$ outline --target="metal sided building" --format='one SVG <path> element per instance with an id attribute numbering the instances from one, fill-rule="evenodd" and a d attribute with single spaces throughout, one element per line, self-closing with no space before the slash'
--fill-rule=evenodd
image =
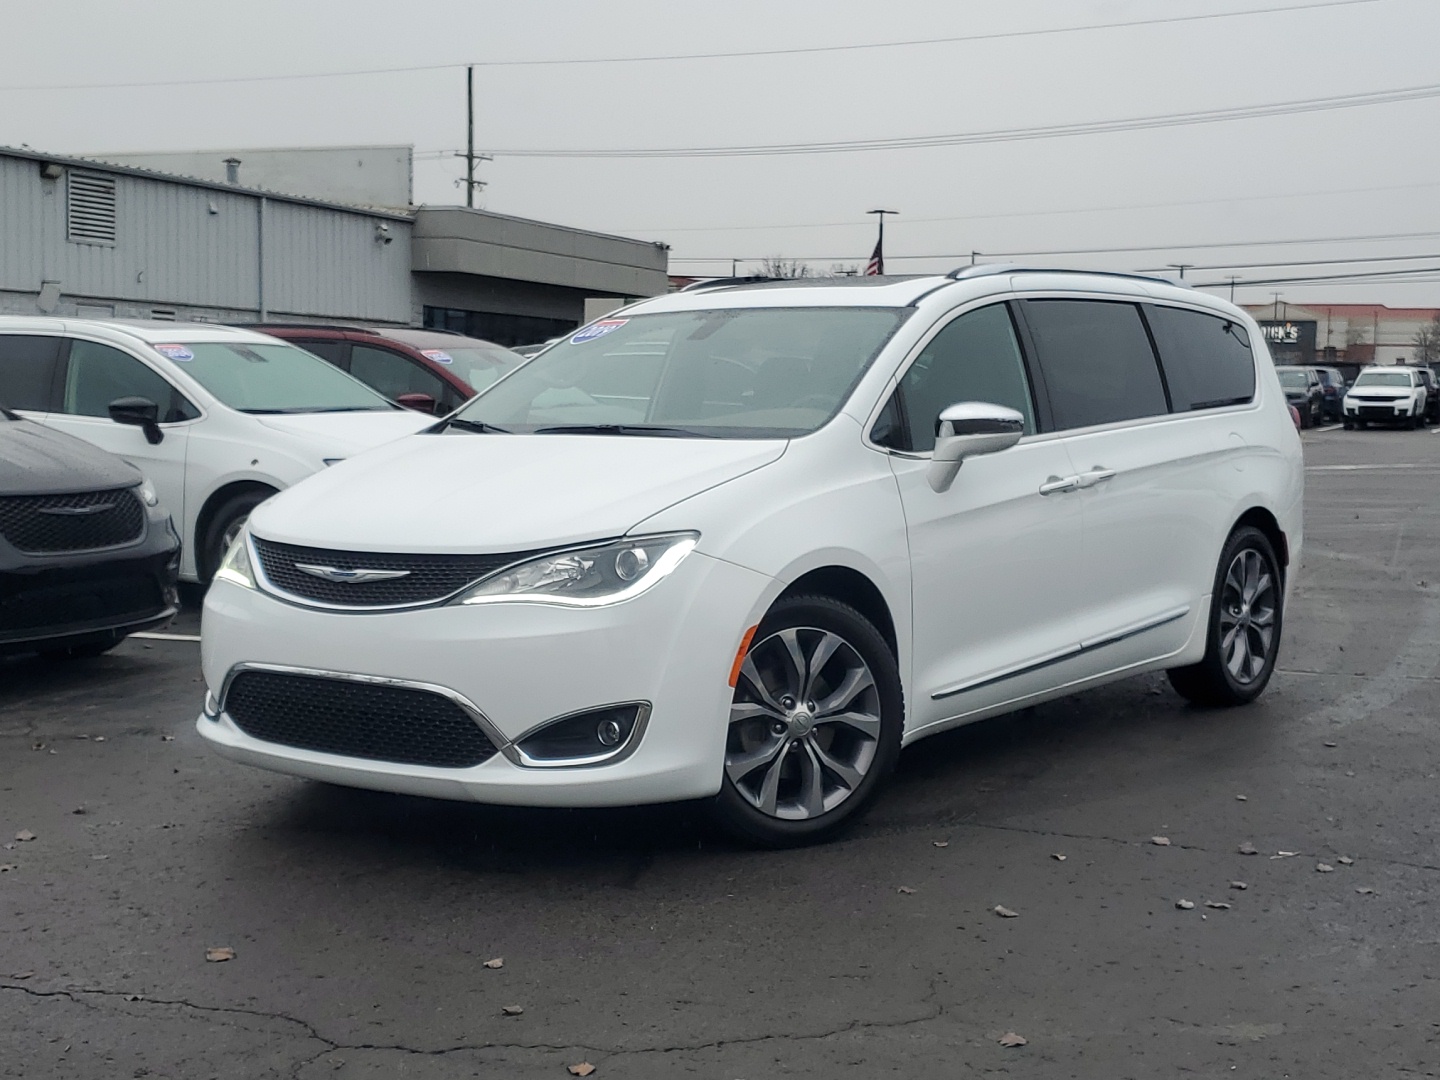
<path id="1" fill-rule="evenodd" d="M 227 321 L 315 318 L 409 324 L 413 315 L 410 270 L 411 215 L 337 204 L 127 166 L 0 148 L 0 313 Z"/>

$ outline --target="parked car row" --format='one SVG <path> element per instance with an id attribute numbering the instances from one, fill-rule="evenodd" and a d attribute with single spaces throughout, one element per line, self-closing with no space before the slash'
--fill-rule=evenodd
<path id="1" fill-rule="evenodd" d="M 1253 319 L 1229 304 L 1154 279 L 971 267 L 948 277 L 715 285 L 641 302 L 575 332 L 523 364 L 462 368 L 464 390 L 367 328 L 268 327 L 287 341 L 244 328 L 0 318 L 0 396 L 21 431 L 70 432 L 139 466 L 155 489 L 120 464 L 26 513 L 76 529 L 127 508 L 129 533 L 84 553 L 139 561 L 151 573 L 161 606 L 109 612 L 109 623 L 61 626 L 46 638 L 55 649 L 97 648 L 172 610 L 174 577 L 207 581 L 201 736 L 227 758 L 353 786 L 512 804 L 586 806 L 707 798 L 722 825 L 757 844 L 794 844 L 832 836 L 868 806 L 904 744 L 955 726 L 1143 671 L 1166 670 L 1177 692 L 1205 705 L 1241 705 L 1264 691 L 1277 656 L 1290 568 L 1300 553 L 1303 467 L 1287 401 Z M 444 384 L 433 393 L 396 380 L 374 390 L 382 348 Z M 440 420 L 392 401 L 441 408 L 500 370 L 499 378 Z M 17 558 L 50 559 L 3 533 Z M 134 505 L 148 508 L 137 540 Z"/>

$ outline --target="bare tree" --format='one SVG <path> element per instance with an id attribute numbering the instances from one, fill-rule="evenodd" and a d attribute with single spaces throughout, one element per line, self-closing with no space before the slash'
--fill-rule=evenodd
<path id="1" fill-rule="evenodd" d="M 806 264 L 797 260 L 787 259 L 780 256 L 774 256 L 762 260 L 757 272 L 759 276 L 771 278 L 783 279 L 806 278 L 812 276 L 811 268 Z"/>
<path id="2" fill-rule="evenodd" d="M 1415 351 L 1415 360 L 1417 364 L 1430 365 L 1440 363 L 1440 315 L 1436 315 L 1429 325 L 1417 330 L 1412 340 Z"/>

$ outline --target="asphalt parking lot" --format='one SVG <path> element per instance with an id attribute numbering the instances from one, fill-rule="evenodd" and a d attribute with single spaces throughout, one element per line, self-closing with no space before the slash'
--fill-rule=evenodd
<path id="1" fill-rule="evenodd" d="M 1440 839 L 1435 828 L 1440 760 L 1440 436 L 1425 432 L 1328 429 L 1307 432 L 1307 538 L 1276 680 L 1257 706 L 1218 713 L 1188 707 L 1159 676 L 1138 679 L 931 739 L 907 752 L 888 794 L 850 838 L 817 849 L 759 854 L 713 838 L 685 806 L 599 813 L 502 810 L 349 791 L 241 768 L 207 754 L 191 726 L 203 695 L 193 641 L 132 639 L 110 656 L 65 667 L 17 658 L 0 666 L 0 1076 L 21 1077 L 568 1077 L 567 1066 L 591 1062 L 599 1078 L 827 1076 L 1322 1077 L 1440 1075 Z M 172 631 L 195 634 L 193 614 Z"/>

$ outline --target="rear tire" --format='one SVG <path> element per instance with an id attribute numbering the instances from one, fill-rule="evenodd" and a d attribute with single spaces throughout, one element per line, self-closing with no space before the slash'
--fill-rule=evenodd
<path id="1" fill-rule="evenodd" d="M 1233 706 L 1251 702 L 1263 692 L 1274 669 L 1282 632 L 1284 580 L 1270 541 L 1257 528 L 1242 526 L 1232 533 L 1221 554 L 1212 591 L 1205 654 L 1199 663 L 1166 672 L 1175 691 L 1198 705 Z"/>
<path id="2" fill-rule="evenodd" d="M 825 841 L 855 822 L 869 805 L 898 758 L 903 722 L 903 695 L 895 657 L 882 635 L 854 608 L 828 597 L 811 595 L 780 599 L 761 622 L 744 662 L 732 700 L 721 789 L 709 807 L 717 826 L 746 843 L 775 849 Z"/>
<path id="3" fill-rule="evenodd" d="M 244 491 L 232 496 L 223 503 L 211 517 L 197 553 L 197 568 L 201 585 L 208 585 L 234 537 L 244 525 L 253 509 L 276 492 L 270 489 Z"/>

